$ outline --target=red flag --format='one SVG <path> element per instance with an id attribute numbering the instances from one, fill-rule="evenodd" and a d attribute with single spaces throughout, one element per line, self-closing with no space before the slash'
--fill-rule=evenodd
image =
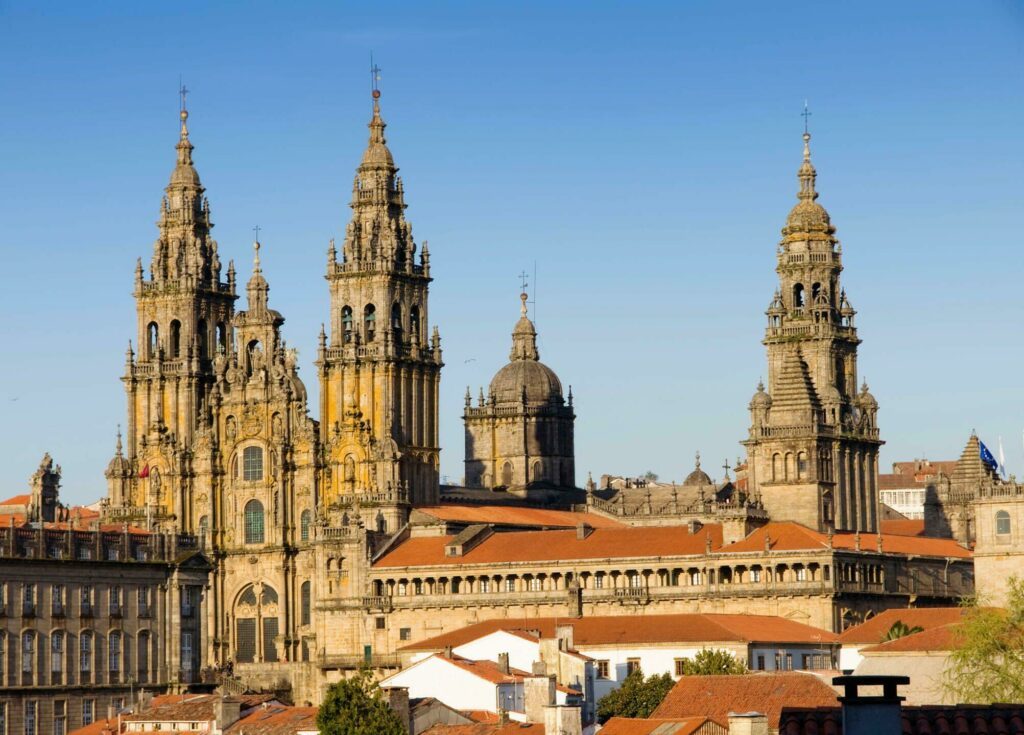
<path id="1" fill-rule="evenodd" d="M 148 478 L 150 472 L 148 464 L 146 464 L 139 473 L 139 478 Z"/>

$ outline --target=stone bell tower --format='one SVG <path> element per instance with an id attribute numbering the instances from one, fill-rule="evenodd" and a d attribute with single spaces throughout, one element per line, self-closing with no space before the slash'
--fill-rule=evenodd
<path id="1" fill-rule="evenodd" d="M 385 139 L 378 90 L 374 90 L 369 142 L 355 176 L 351 203 L 352 217 L 346 229 L 340 261 L 332 240 L 328 254 L 327 275 L 331 297 L 330 340 L 322 330 L 317 363 L 321 385 L 321 434 L 328 466 L 321 499 L 327 507 L 374 506 L 373 516 L 365 520 L 374 530 L 395 531 L 405 520 L 410 505 L 434 504 L 439 496 L 438 395 L 442 361 L 438 330 L 430 331 L 428 316 L 429 256 L 425 242 L 418 259 L 410 223 L 406 220 L 403 184 Z"/>
<path id="2" fill-rule="evenodd" d="M 876 420 L 878 405 L 865 384 L 857 391 L 857 349 L 860 342 L 854 324 L 855 313 L 840 284 L 842 250 L 826 210 L 817 202 L 816 175 L 809 151 L 810 135 L 805 132 L 803 159 L 798 175 L 799 183 L 798 202 L 788 217 L 776 255 L 779 286 L 767 311 L 768 323 L 763 343 L 768 352 L 768 386 L 760 385 L 749 406 L 752 420 L 747 446 L 752 489 L 759 494 L 773 520 L 793 520 L 816 529 L 875 531 L 878 527 L 877 468 L 879 436 Z"/>
<path id="3" fill-rule="evenodd" d="M 134 294 L 137 312 L 137 352 L 129 345 L 123 379 L 128 405 L 125 457 L 119 442 L 117 456 L 108 471 L 109 499 L 115 505 L 145 508 L 155 522 L 173 518 L 183 530 L 187 504 L 188 447 L 209 409 L 209 394 L 214 382 L 213 357 L 218 350 L 225 350 L 232 342 L 231 324 L 236 296 L 233 267 L 229 266 L 226 282 L 221 281 L 221 264 L 211 232 L 210 206 L 193 163 L 183 88 L 176 162 L 159 209 L 158 233 L 147 279 L 140 258 L 136 266 Z"/>

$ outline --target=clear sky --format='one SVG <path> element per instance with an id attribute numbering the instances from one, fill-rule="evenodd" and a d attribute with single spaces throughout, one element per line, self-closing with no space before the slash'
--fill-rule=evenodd
<path id="1" fill-rule="evenodd" d="M 328 308 L 325 267 L 328 239 L 343 233 L 354 168 L 366 142 L 370 50 L 382 67 L 382 105 L 418 242 L 429 239 L 433 274 L 430 315 L 443 337 L 442 472 L 457 481 L 463 470 L 462 402 L 466 385 L 483 386 L 506 360 L 518 307 L 518 272 L 538 268 L 536 316 L 542 357 L 576 393 L 577 482 L 604 472 L 682 478 L 700 449 L 711 475 L 740 454 L 749 422 L 746 405 L 767 363 L 760 341 L 775 281 L 774 252 L 786 214 L 794 202 L 804 99 L 809 100 L 818 188 L 844 245 L 844 285 L 859 315 L 861 370 L 879 401 L 884 463 L 913 457 L 956 458 L 973 427 L 994 450 L 1001 435 L 1011 471 L 1024 471 L 1022 371 L 1024 152 L 1024 6 L 1019 2 L 903 2 L 257 3 L 0 2 L 0 355 L 0 497 L 22 491 L 45 450 L 64 466 L 65 500 L 90 501 L 106 492 L 103 477 L 126 406 L 119 378 L 136 323 L 131 293 L 136 256 L 149 263 L 159 202 L 175 158 L 179 74 L 190 89 L 190 131 L 223 259 L 235 258 L 243 284 L 250 270 L 252 226 L 261 226 L 264 271 L 316 408 L 315 339 Z"/>

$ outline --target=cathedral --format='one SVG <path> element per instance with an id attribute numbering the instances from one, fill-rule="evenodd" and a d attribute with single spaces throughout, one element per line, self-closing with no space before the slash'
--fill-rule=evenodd
<path id="1" fill-rule="evenodd" d="M 622 610 L 692 611 L 697 609 L 798 615 L 835 630 L 900 601 L 892 595 L 947 566 L 944 583 L 915 592 L 915 599 L 942 603 L 971 587 L 957 544 L 914 556 L 880 532 L 877 486 L 879 438 L 876 401 L 858 380 L 855 314 L 840 283 L 842 251 L 827 212 L 819 203 L 806 134 L 797 204 L 789 214 L 777 252 L 778 288 L 767 312 L 768 379 L 751 400 L 746 462 L 736 480 L 718 486 L 698 467 L 682 487 L 651 489 L 637 502 L 638 488 L 607 491 L 575 485 L 573 395 L 540 357 L 524 293 L 508 359 L 475 402 L 466 389 L 464 487 L 442 488 L 439 481 L 439 389 L 443 364 L 440 333 L 429 321 L 430 256 L 426 241 L 417 246 L 375 88 L 366 149 L 355 171 L 342 248 L 330 241 L 325 274 L 331 304 L 315 357 L 320 403 L 312 418 L 295 353 L 284 340 L 284 317 L 270 306 L 263 244 L 256 240 L 242 307 L 234 264 L 220 261 L 209 202 L 195 166 L 184 99 L 174 167 L 162 199 L 149 269 L 139 260 L 135 270 L 136 336 L 125 356 L 126 431 L 108 468 L 103 520 L 195 536 L 214 565 L 204 597 L 201 643 L 206 663 L 242 688 L 273 689 L 286 681 L 296 701 L 319 701 L 324 686 L 365 663 L 383 671 L 396 665 L 398 647 L 457 624 L 515 614 L 582 615 Z M 783 536 L 791 556 L 768 564 Z M 636 560 L 651 551 L 657 561 Z"/>

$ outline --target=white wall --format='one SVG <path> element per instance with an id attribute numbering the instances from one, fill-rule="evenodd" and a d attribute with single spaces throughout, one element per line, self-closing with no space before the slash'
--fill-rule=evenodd
<path id="1" fill-rule="evenodd" d="M 532 641 L 505 631 L 496 631 L 453 649 L 454 654 L 474 660 L 488 660 L 497 662 L 499 653 L 509 653 L 509 666 L 531 673 L 533 663 L 540 660 L 540 647 L 538 641 Z"/>
<path id="2" fill-rule="evenodd" d="M 839 668 L 842 670 L 855 670 L 860 665 L 864 658 L 860 651 L 866 644 L 858 644 L 854 645 L 848 644 L 844 644 L 840 650 L 839 659 Z"/>
<path id="3" fill-rule="evenodd" d="M 497 712 L 497 686 L 466 671 L 439 656 L 431 656 L 381 681 L 381 687 L 408 687 L 409 698 L 435 697 L 456 710 L 470 709 Z"/>

